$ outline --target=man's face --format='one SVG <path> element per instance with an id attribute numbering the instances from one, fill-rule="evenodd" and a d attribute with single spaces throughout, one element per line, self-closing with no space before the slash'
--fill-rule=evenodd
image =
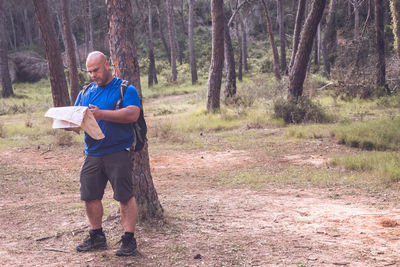
<path id="1" fill-rule="evenodd" d="M 90 75 L 92 81 L 96 83 L 96 84 L 100 86 L 104 86 L 108 84 L 110 81 L 111 73 L 109 69 L 109 65 L 107 61 L 99 57 L 89 59 L 86 63 L 87 70 Z"/>

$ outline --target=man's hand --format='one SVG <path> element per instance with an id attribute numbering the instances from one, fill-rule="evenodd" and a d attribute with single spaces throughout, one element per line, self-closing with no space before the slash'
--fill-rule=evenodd
<path id="1" fill-rule="evenodd" d="M 104 120 L 117 123 L 129 123 L 133 122 L 137 120 L 140 114 L 140 108 L 136 106 L 132 105 L 126 107 L 121 109 L 113 110 L 102 110 L 96 106 L 91 104 L 89 104 L 90 109 L 88 110 L 95 116 L 93 117 L 97 120 Z"/>
<path id="2" fill-rule="evenodd" d="M 102 112 L 100 111 L 103 111 L 96 106 L 91 104 L 89 104 L 90 109 L 88 110 L 95 116 L 93 117 L 97 120 L 102 120 L 101 115 Z"/>

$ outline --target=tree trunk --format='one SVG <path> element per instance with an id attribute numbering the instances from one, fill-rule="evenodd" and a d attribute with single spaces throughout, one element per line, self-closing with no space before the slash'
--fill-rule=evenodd
<path id="1" fill-rule="evenodd" d="M 299 45 L 294 61 L 293 66 L 289 74 L 289 94 L 288 98 L 293 99 L 297 101 L 300 96 L 301 98 L 303 91 L 303 84 L 305 79 L 306 73 L 306 68 L 303 66 L 306 66 L 309 60 L 314 38 L 324 10 L 326 2 L 326 0 L 313 0 L 311 11 L 306 20 L 305 24 L 301 33 Z"/>
<path id="2" fill-rule="evenodd" d="M 74 103 L 77 96 L 80 90 L 79 86 L 79 82 L 77 66 L 76 62 L 75 51 L 72 37 L 72 33 L 70 21 L 69 2 L 66 0 L 61 0 L 62 18 L 64 31 L 65 33 L 66 49 L 68 57 L 69 65 L 69 77 L 70 83 L 71 99 L 71 103 Z"/>
<path id="3" fill-rule="evenodd" d="M 128 0 L 106 0 L 108 21 L 110 22 L 109 32 L 110 40 L 110 53 L 116 76 L 129 81 L 134 84 L 138 91 L 141 100 L 142 98 L 140 79 L 140 74 L 135 42 L 134 35 L 134 25 L 131 2 Z M 135 197 L 138 205 L 139 213 L 139 220 L 147 220 L 153 218 L 163 218 L 163 209 L 161 205 L 151 176 L 147 141 L 142 151 L 133 154 L 133 181 L 135 188 Z"/>
<path id="4" fill-rule="evenodd" d="M 294 27 L 293 42 L 292 53 L 290 62 L 289 67 L 289 73 L 293 65 L 295 57 L 297 51 L 300 38 L 300 35 L 305 14 L 306 0 L 299 0 L 298 5 L 296 17 L 295 28 Z"/>
<path id="5" fill-rule="evenodd" d="M 242 38 L 239 29 L 239 22 L 238 24 L 239 18 L 237 18 L 237 22 L 235 26 L 236 33 L 238 40 L 238 80 L 241 81 L 242 81 L 243 71 L 243 53 Z"/>
<path id="6" fill-rule="evenodd" d="M 385 67 L 385 59 L 384 26 L 384 9 L 383 4 L 381 0 L 375 0 L 375 14 L 376 46 L 376 53 L 377 57 L 376 72 L 376 86 L 386 86 L 385 75 L 386 70 Z"/>
<path id="7" fill-rule="evenodd" d="M 162 21 L 162 17 L 159 9 L 157 5 L 156 7 L 158 20 L 158 24 L 160 35 L 160 37 L 162 41 L 167 58 L 171 66 L 171 60 L 170 49 L 167 42 L 164 34 L 164 30 L 163 25 L 164 25 Z"/>
<path id="8" fill-rule="evenodd" d="M 61 21 L 60 16 L 62 17 L 63 16 L 59 14 L 62 13 L 61 8 L 60 6 L 60 9 L 57 9 L 56 14 L 57 23 L 59 32 L 61 36 L 62 42 L 64 46 L 65 50 L 65 52 L 67 52 L 66 43 L 65 34 L 65 30 Z M 67 56 L 65 59 L 65 66 L 68 66 L 69 64 L 69 60 Z"/>
<path id="9" fill-rule="evenodd" d="M 174 2 L 173 0 L 169 0 L 171 7 L 171 15 L 172 13 L 171 19 L 173 35 L 173 37 L 176 49 L 176 52 L 178 56 L 178 60 L 180 65 L 184 64 L 183 63 L 183 52 L 180 46 L 177 33 L 176 30 L 175 16 L 174 11 Z"/>
<path id="10" fill-rule="evenodd" d="M 353 1 L 354 13 L 354 40 L 358 40 L 359 38 L 359 8 L 360 4 L 358 0 L 354 0 L 356 1 Z"/>
<path id="11" fill-rule="evenodd" d="M 53 24 L 50 18 L 50 12 L 48 6 L 47 0 L 33 0 L 34 7 L 36 16 L 40 30 L 43 43 L 46 52 L 46 56 L 48 63 L 49 72 L 50 76 L 50 81 L 52 90 L 53 102 L 54 106 L 58 107 L 65 106 L 69 106 L 71 102 L 69 97 L 67 84 L 64 72 L 60 49 Z"/>
<path id="12" fill-rule="evenodd" d="M 95 51 L 94 50 L 93 33 L 93 27 L 92 10 L 92 5 L 91 0 L 88 0 L 88 13 L 89 29 L 88 28 L 89 34 L 89 52 Z"/>
<path id="13" fill-rule="evenodd" d="M 398 57 L 400 58 L 400 1 L 398 0 L 390 0 L 390 8 L 392 16 L 393 32 L 395 41 L 394 43 L 394 47 Z"/>
<path id="14" fill-rule="evenodd" d="M 212 30 L 212 53 L 211 64 L 209 70 L 208 86 L 207 97 L 207 111 L 210 112 L 216 111 L 220 109 L 220 93 L 222 76 L 222 72 L 224 61 L 224 26 L 225 24 L 223 8 L 223 0 L 211 0 L 211 8 Z"/>
<path id="15" fill-rule="evenodd" d="M 320 61 L 320 49 L 321 31 L 321 26 L 319 22 L 317 29 L 316 36 L 315 35 L 314 53 L 314 63 L 316 67 L 316 71 L 320 70 L 319 69 Z"/>
<path id="16" fill-rule="evenodd" d="M 82 70 L 81 63 L 82 61 L 80 57 L 79 48 L 77 44 L 76 38 L 74 34 L 72 34 L 72 37 L 75 51 L 76 55 L 77 62 L 80 69 L 81 70 Z"/>
<path id="17" fill-rule="evenodd" d="M 273 54 L 273 66 L 274 72 L 276 79 L 280 80 L 281 78 L 279 67 L 279 57 L 276 45 L 275 44 L 272 27 L 270 17 L 268 13 L 268 10 L 266 5 L 265 0 L 261 0 L 261 2 L 263 5 L 265 15 L 266 19 L 266 24 L 268 32 L 269 39 L 270 41 Z"/>
<path id="18" fill-rule="evenodd" d="M 23 13 L 23 22 L 26 39 L 26 43 L 29 47 L 30 46 L 33 44 L 33 40 L 32 36 L 30 20 L 28 16 L 28 9 L 25 7 L 24 6 Z"/>
<path id="19" fill-rule="evenodd" d="M 9 9 L 9 14 L 11 23 L 12 35 L 13 39 L 12 37 L 12 44 L 14 51 L 17 47 L 17 41 L 15 25 L 14 21 L 14 17 L 11 9 Z"/>
<path id="20" fill-rule="evenodd" d="M 172 77 L 171 77 L 174 82 L 177 80 L 176 56 L 176 48 L 175 44 L 176 42 L 174 36 L 173 22 L 172 5 L 171 0 L 166 0 L 167 17 L 168 23 L 169 40 L 170 52 L 171 72 Z"/>
<path id="21" fill-rule="evenodd" d="M 158 83 L 156 69 L 154 53 L 153 33 L 152 16 L 152 10 L 151 3 L 149 0 L 148 7 L 148 39 L 149 50 L 148 52 L 149 56 L 149 60 L 148 81 L 148 86 L 152 88 L 153 82 L 156 84 Z"/>
<path id="22" fill-rule="evenodd" d="M 196 84 L 198 79 L 197 72 L 196 61 L 194 47 L 194 40 L 193 26 L 194 28 L 193 21 L 193 1 L 195 0 L 188 0 L 189 13 L 188 26 L 189 55 L 191 70 L 191 74 L 192 84 Z"/>
<path id="23" fill-rule="evenodd" d="M 6 18 L 4 6 L 4 0 L 0 0 L 0 60 L 0 78 L 2 86 L 2 97 L 7 98 L 13 96 L 14 94 L 12 87 L 11 77 L 10 76 L 8 64 L 8 57 L 7 40 L 6 35 L 7 37 L 6 24 Z"/>
<path id="24" fill-rule="evenodd" d="M 84 32 L 85 52 L 85 54 L 86 58 L 89 53 L 90 53 L 89 49 L 89 38 L 90 40 L 89 33 L 89 18 L 90 20 L 88 13 L 88 1 L 90 0 L 82 0 L 82 5 L 83 9 L 82 10 L 83 14 Z"/>
<path id="25" fill-rule="evenodd" d="M 278 9 L 279 13 L 278 16 L 279 26 L 280 42 L 281 60 L 280 64 L 281 72 L 283 73 L 287 73 L 286 53 L 286 46 L 285 27 L 285 17 L 283 5 L 282 0 L 277 0 Z"/>
<path id="26" fill-rule="evenodd" d="M 249 68 L 248 63 L 247 42 L 247 34 L 246 25 L 244 22 L 243 16 L 241 12 L 239 12 L 239 21 L 242 34 L 242 61 L 243 67 L 245 72 L 248 72 Z"/>
<path id="27" fill-rule="evenodd" d="M 229 26 L 225 23 L 224 34 L 224 46 L 225 68 L 226 73 L 225 84 L 225 88 L 224 93 L 225 99 L 225 103 L 229 103 L 231 99 L 235 96 L 236 92 L 236 79 L 235 64 L 234 53 L 231 39 Z"/>
<path id="28" fill-rule="evenodd" d="M 331 0 L 327 17 L 326 22 L 326 27 L 323 41 L 322 45 L 322 49 L 324 61 L 324 72 L 326 78 L 330 79 L 330 77 L 331 67 L 334 62 L 335 57 L 336 53 L 336 37 L 335 16 L 335 12 L 336 0 Z"/>

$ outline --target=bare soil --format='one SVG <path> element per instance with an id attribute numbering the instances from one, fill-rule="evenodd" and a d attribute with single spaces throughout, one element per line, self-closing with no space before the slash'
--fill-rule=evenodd
<path id="1" fill-rule="evenodd" d="M 254 166 L 277 172 L 295 166 L 314 168 L 328 168 L 326 163 L 336 152 L 355 152 L 328 140 L 303 144 L 270 143 L 267 150 L 275 152 L 269 156 L 262 152 L 265 148 L 242 150 L 208 151 L 150 150 L 152 175 L 161 202 L 165 211 L 165 222 L 138 223 L 136 234 L 140 255 L 122 258 L 114 256 L 122 230 L 117 212 L 118 204 L 112 200 L 112 193 L 108 186 L 104 201 L 105 213 L 104 224 L 109 246 L 107 250 L 88 253 L 77 253 L 75 247 L 87 234 L 87 221 L 82 204 L 79 199 L 79 169 L 83 158 L 82 147 L 78 145 L 62 148 L 9 149 L 0 151 L 0 266 L 7 266 L 400 266 L 400 209 L 398 193 L 392 190 L 368 190 L 356 185 L 340 185 L 318 186 L 311 183 L 299 184 L 266 182 L 256 188 L 246 185 L 232 185 L 223 181 L 224 170 L 239 170 Z"/>

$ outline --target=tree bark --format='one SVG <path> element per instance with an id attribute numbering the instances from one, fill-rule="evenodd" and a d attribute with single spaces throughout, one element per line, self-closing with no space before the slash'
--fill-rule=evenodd
<path id="1" fill-rule="evenodd" d="M 148 86 L 149 88 L 153 86 L 153 82 L 157 84 L 158 82 L 156 72 L 154 53 L 153 31 L 152 18 L 152 7 L 151 0 L 147 1 L 147 13 L 148 15 L 147 20 L 145 16 L 144 17 L 145 12 L 142 6 L 144 4 L 142 3 L 139 4 L 138 0 L 135 0 L 136 5 L 137 9 L 138 7 L 139 13 L 146 26 L 147 33 L 148 51 L 149 66 L 148 67 Z M 132 15 L 135 16 L 135 14 Z"/>
<path id="2" fill-rule="evenodd" d="M 385 59 L 385 54 L 384 31 L 384 11 L 383 4 L 381 0 L 375 0 L 375 24 L 376 36 L 375 34 L 377 62 L 376 67 L 376 86 L 386 86 L 385 75 L 386 70 Z"/>
<path id="3" fill-rule="evenodd" d="M 317 28 L 316 37 L 315 35 L 314 53 L 314 63 L 316 67 L 316 71 L 320 70 L 319 69 L 320 61 L 320 52 L 321 28 L 321 24 L 319 23 Z"/>
<path id="4" fill-rule="evenodd" d="M 93 32 L 93 27 L 92 10 L 92 5 L 91 0 L 88 0 L 88 13 L 89 29 L 89 52 L 90 52 L 94 51 L 94 47 Z"/>
<path id="5" fill-rule="evenodd" d="M 174 2 L 173 0 L 169 0 L 171 8 L 171 14 L 172 14 L 171 18 L 171 22 L 173 34 L 173 38 L 177 55 L 178 57 L 179 64 L 182 65 L 183 63 L 183 53 L 179 43 L 178 37 L 176 29 L 175 17 L 174 10 Z"/>
<path id="6" fill-rule="evenodd" d="M 394 43 L 394 47 L 397 55 L 400 59 L 400 1 L 398 0 L 390 0 L 390 8 L 392 17 L 393 31 L 395 41 Z"/>
<path id="7" fill-rule="evenodd" d="M 212 30 L 212 53 L 211 64 L 209 70 L 208 86 L 207 97 L 207 111 L 210 112 L 216 111 L 220 109 L 220 93 L 222 76 L 222 72 L 224 61 L 224 24 L 225 26 L 223 7 L 223 0 L 211 0 L 211 8 Z"/>
<path id="8" fill-rule="evenodd" d="M 17 47 L 17 41 L 15 25 L 14 21 L 14 17 L 11 9 L 9 9 L 9 14 L 11 23 L 12 35 L 13 39 L 12 37 L 12 44 L 14 51 Z"/>
<path id="9" fill-rule="evenodd" d="M 171 75 L 172 75 L 171 79 L 175 82 L 177 79 L 176 57 L 176 42 L 174 36 L 173 22 L 172 5 L 171 0 L 166 0 L 167 18 L 168 23 L 169 41 L 170 53 L 171 71 Z"/>
<path id="10" fill-rule="evenodd" d="M 299 0 L 298 5 L 296 17 L 295 28 L 294 27 L 293 42 L 292 53 L 290 62 L 289 67 L 289 73 L 291 69 L 292 68 L 297 51 L 300 38 L 300 35 L 304 18 L 306 5 L 306 0 Z"/>
<path id="11" fill-rule="evenodd" d="M 277 0 L 278 10 L 279 11 L 278 16 L 279 25 L 280 43 L 280 47 L 281 55 L 280 60 L 281 58 L 280 64 L 280 68 L 282 73 L 287 73 L 286 51 L 286 46 L 285 27 L 285 17 L 283 5 L 282 0 Z"/>
<path id="12" fill-rule="evenodd" d="M 330 79 L 330 77 L 331 67 L 334 62 L 336 53 L 336 35 L 335 18 L 335 14 L 336 0 L 331 0 L 327 17 L 326 22 L 326 27 L 324 37 L 322 44 L 322 49 L 324 61 L 324 72 L 326 78 Z"/>
<path id="13" fill-rule="evenodd" d="M 312 4 L 311 11 L 307 18 L 301 34 L 298 50 L 295 57 L 292 69 L 290 70 L 289 77 L 289 94 L 288 98 L 297 101 L 300 96 L 301 98 L 303 91 L 303 84 L 305 79 L 306 73 L 306 67 L 309 60 L 314 38 L 317 30 L 318 25 L 322 17 L 326 2 L 326 0 L 314 0 Z"/>
<path id="14" fill-rule="evenodd" d="M 248 64 L 247 41 L 247 34 L 246 25 L 244 22 L 243 16 L 241 12 L 239 12 L 239 19 L 240 27 L 242 34 L 242 61 L 243 67 L 245 72 L 248 72 L 249 68 Z"/>
<path id="15" fill-rule="evenodd" d="M 239 30 L 239 18 L 237 18 L 237 22 L 235 26 L 236 33 L 238 40 L 238 80 L 241 81 L 242 81 L 243 71 L 243 52 L 242 39 L 241 34 Z"/>
<path id="16" fill-rule="evenodd" d="M 273 66 L 274 72 L 276 79 L 280 80 L 281 78 L 279 64 L 279 57 L 276 45 L 275 44 L 272 27 L 270 17 L 268 11 L 267 4 L 266 6 L 265 0 L 261 0 L 261 2 L 263 6 L 266 19 L 266 24 L 269 38 L 273 54 Z"/>
<path id="17" fill-rule="evenodd" d="M 148 40 L 149 50 L 148 54 L 149 58 L 149 62 L 148 81 L 148 87 L 152 87 L 153 83 L 158 84 L 156 68 L 155 61 L 154 50 L 153 33 L 152 14 L 152 10 L 151 1 L 149 1 L 148 6 Z"/>
<path id="18" fill-rule="evenodd" d="M 89 19 L 88 8 L 88 1 L 90 0 L 82 0 L 82 4 L 83 10 L 82 8 L 83 15 L 84 33 L 85 51 L 85 56 L 86 56 L 90 53 L 89 42 L 90 37 L 89 34 Z"/>
<path id="19" fill-rule="evenodd" d="M 129 81 L 134 84 L 138 91 L 141 100 L 142 98 L 140 79 L 140 74 L 135 42 L 134 35 L 134 23 L 132 13 L 132 8 L 130 0 L 106 0 L 107 10 L 107 14 L 109 22 L 110 49 L 110 53 L 116 76 Z M 161 205 L 151 176 L 148 149 L 147 141 L 142 151 L 134 153 L 132 157 L 133 163 L 133 180 L 135 188 L 135 197 L 138 205 L 139 213 L 139 220 L 143 221 L 154 218 L 158 219 L 163 217 L 163 209 Z"/>
<path id="20" fill-rule="evenodd" d="M 69 2 L 66 0 L 61 0 L 62 18 L 64 31 L 65 33 L 66 49 L 68 57 L 69 65 L 68 67 L 69 71 L 70 88 L 71 94 L 71 103 L 74 103 L 77 96 L 80 90 L 79 86 L 79 82 L 77 66 L 75 54 L 74 43 L 73 43 L 71 26 L 70 21 Z"/>
<path id="21" fill-rule="evenodd" d="M 6 18 L 4 6 L 4 0 L 0 0 L 0 60 L 0 78 L 2 86 L 2 97 L 7 98 L 13 96 L 14 94 L 12 87 L 11 77 L 10 76 L 8 64 L 8 57 L 7 40 L 6 35 L 7 37 L 6 24 Z"/>
<path id="22" fill-rule="evenodd" d="M 194 40 L 193 26 L 194 28 L 193 21 L 193 1 L 195 0 L 188 0 L 189 13 L 188 26 L 188 31 L 189 51 L 189 55 L 191 70 L 191 74 L 192 84 L 196 84 L 198 79 L 197 72 L 196 60 L 194 48 Z"/>
<path id="23" fill-rule="evenodd" d="M 80 55 L 79 50 L 76 39 L 75 35 L 72 32 L 72 37 L 75 51 L 76 55 L 77 62 L 80 69 L 81 70 L 82 70 L 81 63 L 82 61 Z"/>
<path id="24" fill-rule="evenodd" d="M 226 73 L 225 80 L 225 89 L 224 91 L 225 103 L 229 103 L 231 99 L 235 96 L 236 92 L 236 79 L 235 64 L 234 53 L 230 34 L 230 30 L 228 24 L 225 24 L 224 33 L 224 46 L 225 68 Z"/>
<path id="25" fill-rule="evenodd" d="M 353 0 L 351 2 L 353 6 L 354 14 L 354 40 L 358 40 L 359 38 L 359 8 L 361 4 L 362 3 L 360 2 L 364 0 Z"/>
<path id="26" fill-rule="evenodd" d="M 167 58 L 171 66 L 171 60 L 170 49 L 166 40 L 164 33 L 164 31 L 161 13 L 159 8 L 156 4 L 157 15 L 158 19 L 158 26 L 160 34 L 160 37 L 162 41 Z"/>
<path id="27" fill-rule="evenodd" d="M 25 34 L 26 43 L 29 47 L 30 46 L 33 44 L 33 40 L 32 36 L 30 20 L 28 16 L 28 9 L 25 7 L 24 6 L 23 13 L 23 22 Z"/>
<path id="28" fill-rule="evenodd" d="M 51 84 L 53 101 L 54 106 L 58 107 L 65 106 L 69 106 L 71 102 L 69 97 L 67 84 L 64 72 L 60 49 L 53 24 L 50 18 L 50 13 L 47 0 L 33 0 L 34 7 L 35 13 L 38 23 L 40 30 L 43 43 L 46 53 L 46 58 L 47 58 Z"/>

